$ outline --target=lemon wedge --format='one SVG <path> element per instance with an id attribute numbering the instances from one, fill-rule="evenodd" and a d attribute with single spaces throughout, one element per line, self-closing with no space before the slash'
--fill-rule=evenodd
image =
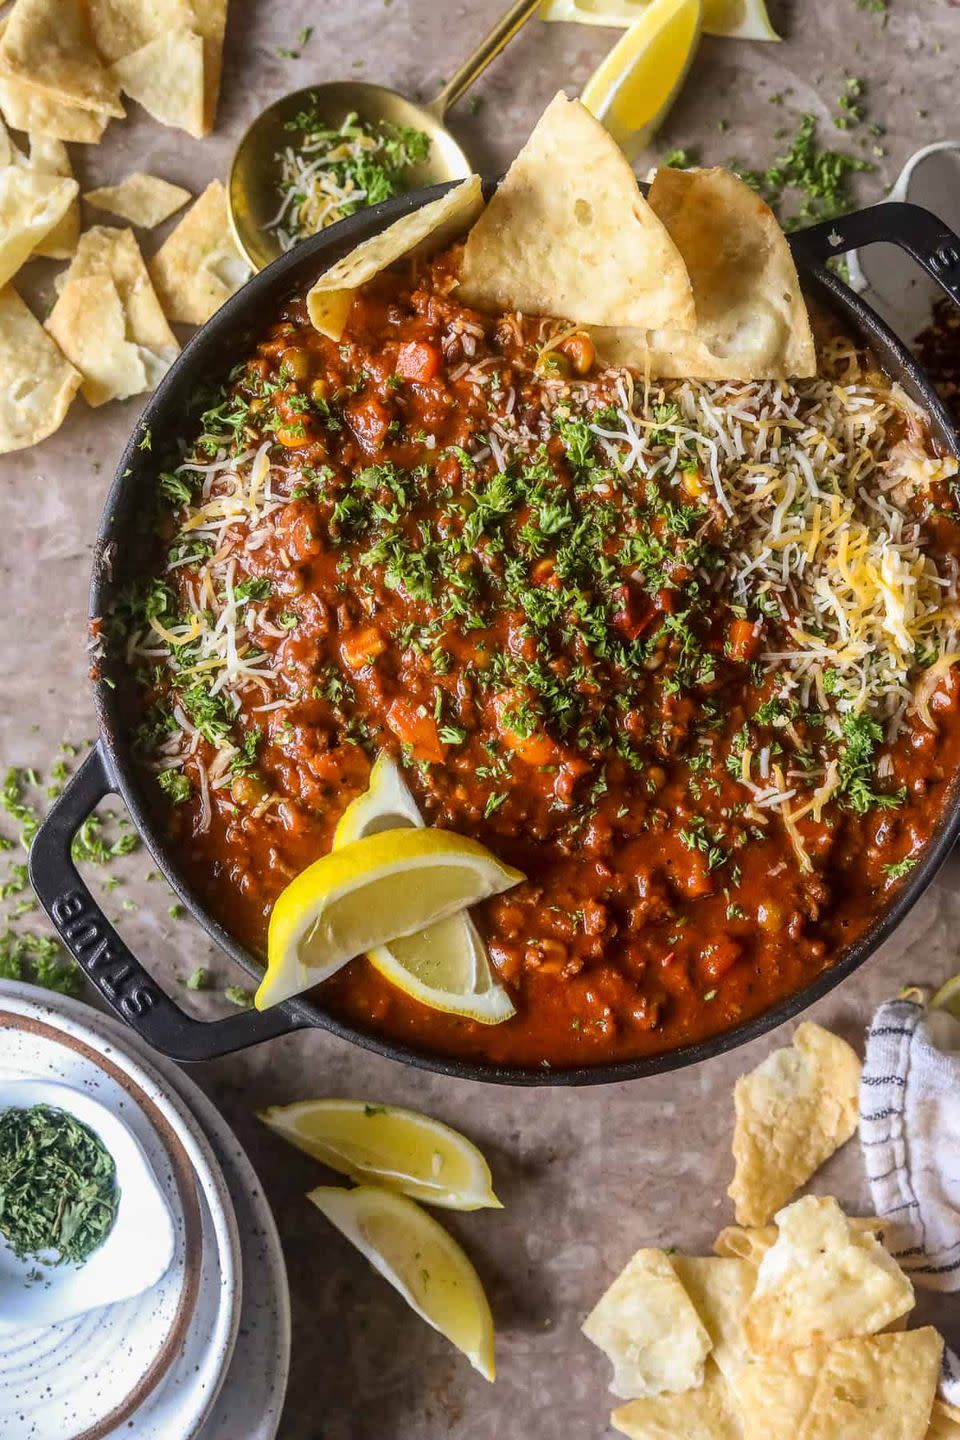
<path id="1" fill-rule="evenodd" d="M 416 932 L 524 879 L 521 873 L 499 862 L 485 847 L 468 838 L 437 829 L 397 828 L 374 834 L 329 853 L 300 873 L 281 893 L 272 910 L 268 934 L 268 967 L 254 999 L 258 1009 L 265 1009 L 327 979 L 351 959 L 397 938 Z"/>
<path id="2" fill-rule="evenodd" d="M 678 95 L 699 42 L 702 19 L 702 0 L 651 0 L 588 80 L 581 96 L 583 104 L 606 127 L 629 160 L 633 160 L 655 134 Z"/>
<path id="3" fill-rule="evenodd" d="M 960 1020 L 960 975 L 955 975 L 941 985 L 929 1000 L 929 1008 L 933 1010 L 940 1009 L 945 1010 L 955 1018 Z"/>
<path id="4" fill-rule="evenodd" d="M 507 991 L 494 978 L 484 942 L 465 910 L 411 935 L 371 949 L 369 959 L 380 974 L 406 994 L 433 1009 L 464 1016 L 484 1024 L 498 1024 L 516 1013 Z M 388 828 L 409 826 L 422 829 L 425 824 L 397 763 L 385 752 L 381 752 L 372 768 L 368 789 L 347 807 L 334 833 L 333 850 Z"/>
<path id="5" fill-rule="evenodd" d="M 704 33 L 720 37 L 778 42 L 781 38 L 771 23 L 764 0 L 704 0 L 702 26 Z M 650 0 L 541 0 L 541 18 L 547 21 L 571 22 L 606 27 L 628 27 L 648 8 Z"/>
<path id="6" fill-rule="evenodd" d="M 333 850 L 383 830 L 409 826 L 423 829 L 424 822 L 414 799 L 404 780 L 399 765 L 385 752 L 380 752 L 372 767 L 367 790 L 351 802 L 343 813 L 334 832 Z"/>
<path id="7" fill-rule="evenodd" d="M 403 1297 L 413 1310 L 466 1355 L 475 1369 L 492 1383 L 495 1376 L 493 1321 L 486 1295 L 473 1265 L 457 1242 L 430 1216 L 411 1199 L 374 1186 L 352 1188 L 318 1187 L 307 1196 Z"/>
<path id="8" fill-rule="evenodd" d="M 317 1099 L 259 1110 L 258 1117 L 273 1131 L 310 1156 L 359 1183 L 373 1182 L 431 1205 L 465 1211 L 502 1207 L 493 1190 L 489 1166 L 478 1148 L 457 1131 L 421 1113 L 399 1107 L 341 1099 Z"/>

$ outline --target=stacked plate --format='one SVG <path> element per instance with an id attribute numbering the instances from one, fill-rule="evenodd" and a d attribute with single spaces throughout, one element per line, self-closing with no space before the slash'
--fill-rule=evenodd
<path id="1" fill-rule="evenodd" d="M 289 1296 L 282 1254 L 273 1218 L 248 1158 L 212 1104 L 175 1065 L 147 1051 L 129 1030 L 85 1005 L 28 986 L 0 983 L 0 1085 L 18 1080 L 54 1080 L 94 1098 L 122 1120 L 142 1148 L 172 1216 L 176 1235 L 173 1259 L 160 1282 L 142 1294 L 50 1327 L 5 1331 L 0 1339 L 0 1434 L 7 1440 L 101 1440 L 121 1434 L 152 1440 L 275 1440 L 286 1386 L 290 1344 Z"/>

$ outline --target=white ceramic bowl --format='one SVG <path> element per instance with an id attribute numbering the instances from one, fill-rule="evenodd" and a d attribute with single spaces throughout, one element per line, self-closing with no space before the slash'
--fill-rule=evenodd
<path id="1" fill-rule="evenodd" d="M 174 1255 L 175 1235 L 171 1213 L 143 1150 L 121 1118 L 87 1094 L 62 1083 L 37 1079 L 0 1083 L 0 1110 L 46 1105 L 66 1111 L 94 1132 L 114 1159 L 120 1196 L 115 1221 L 105 1240 L 82 1266 L 71 1262 L 47 1266 L 33 1257 L 18 1258 L 9 1244 L 0 1237 L 0 1334 L 25 1327 L 56 1324 L 94 1309 L 139 1295 L 154 1286 L 168 1270 Z"/>

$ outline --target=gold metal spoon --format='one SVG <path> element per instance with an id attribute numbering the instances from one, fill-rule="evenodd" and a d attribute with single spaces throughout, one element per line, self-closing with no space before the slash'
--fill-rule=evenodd
<path id="1" fill-rule="evenodd" d="M 364 120 L 414 128 L 426 133 L 431 143 L 427 159 L 410 170 L 408 188 L 414 189 L 468 176 L 474 170 L 466 154 L 444 125 L 446 112 L 502 50 L 539 6 L 540 0 L 516 0 L 432 101 L 425 105 L 416 104 L 392 89 L 362 81 L 333 82 L 307 87 L 287 95 L 263 111 L 247 130 L 236 151 L 228 179 L 228 204 L 232 228 L 239 247 L 255 270 L 261 270 L 282 252 L 278 237 L 267 228 L 276 216 L 279 198 L 277 156 L 290 142 L 285 125 L 310 102 L 327 126 L 337 127 L 354 111 Z"/>

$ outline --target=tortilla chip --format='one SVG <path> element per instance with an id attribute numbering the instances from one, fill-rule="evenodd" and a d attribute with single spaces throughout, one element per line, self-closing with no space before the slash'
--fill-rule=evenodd
<path id="1" fill-rule="evenodd" d="M 60 104 L 36 88 L 13 78 L 0 68 L 0 107 L 7 122 L 13 128 L 66 141 L 86 143 L 98 143 L 108 122 L 108 116 Z"/>
<path id="2" fill-rule="evenodd" d="M 659 169 L 650 188 L 649 203 L 668 230 L 684 259 L 693 287 L 697 313 L 697 335 L 714 354 L 751 365 L 776 366 L 782 375 L 808 377 L 816 375 L 816 358 L 812 333 L 795 265 L 784 233 L 768 205 L 730 169 L 716 168 L 691 170 Z"/>
<path id="3" fill-rule="evenodd" d="M 150 274 L 166 315 L 173 321 L 199 325 L 205 323 L 242 285 L 250 274 L 250 267 L 237 248 L 228 223 L 225 188 L 220 181 L 213 181 L 196 201 L 149 263 Z"/>
<path id="4" fill-rule="evenodd" d="M 778 1232 L 775 1224 L 754 1228 L 735 1226 L 725 1227 L 718 1235 L 713 1246 L 714 1253 L 721 1257 L 739 1258 L 756 1267 L 776 1240 Z M 890 1221 L 876 1217 L 848 1217 L 848 1224 L 859 1233 L 871 1233 L 881 1240 L 893 1228 Z"/>
<path id="5" fill-rule="evenodd" d="M 0 287 L 5 285 L 64 217 L 78 194 L 78 186 L 74 180 L 35 172 L 20 165 L 10 165 L 0 170 Z"/>
<path id="6" fill-rule="evenodd" d="M 811 377 L 817 373 L 814 342 L 795 267 L 787 241 L 769 207 L 733 173 L 718 167 L 707 170 L 658 170 L 649 193 L 650 206 L 664 224 L 683 259 L 692 283 L 698 321 L 694 334 L 684 333 L 672 322 L 644 333 L 622 327 L 591 331 L 599 356 L 608 364 L 643 369 L 655 378 L 696 378 L 702 380 L 753 380 L 766 378 Z"/>
<path id="7" fill-rule="evenodd" d="M 156 227 L 191 199 L 191 192 L 179 186 L 142 172 L 135 172 L 116 186 L 104 187 L 85 193 L 84 199 L 95 208 L 120 216 L 141 228 L 148 229 Z"/>
<path id="8" fill-rule="evenodd" d="M 675 1255 L 670 1257 L 674 1269 L 706 1329 L 712 1343 L 711 1358 L 726 1378 L 730 1378 L 747 1362 L 750 1353 L 743 1330 L 742 1315 L 753 1290 L 756 1278 L 756 1268 L 742 1259 Z"/>
<path id="9" fill-rule="evenodd" d="M 222 57 L 227 15 L 227 0 L 190 0 L 193 16 L 193 27 L 204 41 L 204 134 L 209 133 L 214 127 L 222 73 Z"/>
<path id="10" fill-rule="evenodd" d="M 93 408 L 115 398 L 125 398 L 149 389 L 147 373 L 139 347 L 127 340 L 124 309 L 117 288 L 109 274 L 100 273 L 68 281 L 45 324 L 48 331 L 83 376 L 81 389 L 85 399 Z"/>
<path id="11" fill-rule="evenodd" d="M 192 8 L 189 0 L 88 0 L 90 25 L 97 50 L 109 64 L 141 48 L 159 35 L 173 30 L 194 28 Z"/>
<path id="12" fill-rule="evenodd" d="M 938 1381 L 943 1342 L 939 1334 L 929 1327 L 898 1334 L 843 1340 L 831 1347 L 823 1363 L 802 1433 L 803 1440 L 925 1440 Z"/>
<path id="13" fill-rule="evenodd" d="M 711 1348 L 710 1337 L 664 1251 L 648 1249 L 637 1252 L 599 1301 L 582 1326 L 583 1334 L 607 1355 L 615 1367 L 611 1389 L 614 1394 L 629 1399 L 687 1390 L 703 1383 L 704 1362 Z"/>
<path id="14" fill-rule="evenodd" d="M 154 118 L 162 124 L 183 129 L 199 139 L 204 133 L 204 41 L 193 30 L 177 30 L 161 36 L 119 60 L 111 68 L 111 73 L 124 93 L 137 102 Z"/>
<path id="15" fill-rule="evenodd" d="M 802 1423 L 812 1404 L 820 1371 L 829 1347 L 821 1345 L 754 1359 L 733 1377 L 730 1384 L 743 1424 L 745 1440 L 800 1440 Z"/>
<path id="16" fill-rule="evenodd" d="M 108 116 L 60 104 L 33 86 L 12 77 L 2 62 L 2 47 L 0 47 L 0 108 L 6 121 L 10 126 L 27 132 L 64 140 L 92 143 L 98 142 L 108 122 Z M 6 20 L 0 20 L 0 40 L 5 32 Z"/>
<path id="17" fill-rule="evenodd" d="M 75 253 L 80 233 L 80 212 L 79 197 L 75 197 L 63 217 L 35 249 L 34 255 L 56 259 L 69 259 Z M 30 136 L 30 151 L 28 168 L 38 173 L 71 178 L 73 173 L 68 153 L 61 140 L 35 134 Z"/>
<path id="18" fill-rule="evenodd" d="M 223 44 L 226 24 L 227 0 L 90 0 L 91 27 L 100 53 L 111 63 L 131 55 L 152 41 L 177 31 L 191 31 L 200 36 L 203 43 L 203 94 L 201 134 L 207 134 L 213 128 L 221 77 Z"/>
<path id="19" fill-rule="evenodd" d="M 633 171 L 608 133 L 577 99 L 570 102 L 562 92 L 553 99 L 466 240 L 458 296 L 467 304 L 486 311 L 519 310 L 532 315 L 550 315 L 590 325 L 692 330 L 696 322 L 693 291 L 680 251 L 641 193 Z"/>
<path id="20" fill-rule="evenodd" d="M 84 0 L 16 0 L 0 43 L 0 60 L 10 75 L 28 83 L 59 103 L 108 116 L 124 117 L 125 111 L 120 103 L 118 87 L 102 64 L 91 35 Z"/>
<path id="21" fill-rule="evenodd" d="M 725 1380 L 708 1359 L 703 1386 L 678 1395 L 666 1395 L 634 1400 L 614 1411 L 610 1417 L 612 1427 L 634 1440 L 741 1440 L 742 1430 L 736 1407 Z"/>
<path id="22" fill-rule="evenodd" d="M 928 1429 L 926 1433 L 926 1440 L 960 1440 L 960 1409 L 936 1398 L 933 1405 Z"/>
<path id="23" fill-rule="evenodd" d="M 855 1231 L 834 1199 L 805 1196 L 777 1214 L 779 1233 L 775 1243 L 761 1260 L 753 1293 L 742 1315 L 747 1344 L 757 1354 L 875 1333 L 911 1309 L 914 1303 L 913 1287 L 898 1265 L 871 1233 Z"/>
<path id="24" fill-rule="evenodd" d="M 109 227 L 93 227 L 82 235 L 71 267 L 57 282 L 59 299 L 45 325 L 83 375 L 85 399 L 93 406 L 155 387 L 174 360 L 180 348 L 159 304 L 132 230 Z"/>
<path id="25" fill-rule="evenodd" d="M 151 281 L 132 230 L 97 226 L 83 233 L 73 263 L 58 283 L 60 294 L 69 282 L 99 273 L 109 274 L 117 289 L 126 316 L 127 338 L 138 345 L 157 352 L 163 374 L 178 352 L 179 345 L 169 325 Z"/>
<path id="26" fill-rule="evenodd" d="M 5 454 L 37 444 L 59 428 L 81 381 L 80 375 L 65 358 L 12 286 L 0 291 L 0 453 Z"/>
<path id="27" fill-rule="evenodd" d="M 479 177 L 471 176 L 436 200 L 400 218 L 385 230 L 363 242 L 324 273 L 308 293 L 307 304 L 311 321 L 316 329 L 333 340 L 339 340 L 343 333 L 356 290 L 399 259 L 416 254 L 427 255 L 439 251 L 463 233 L 483 208 L 482 187 Z"/>
<path id="28" fill-rule="evenodd" d="M 754 1071 L 738 1080 L 735 1089 L 736 1122 L 733 1143 L 736 1171 L 728 1193 L 734 1201 L 738 1223 L 750 1226 L 763 1225 L 857 1129 L 860 1062 L 848 1043 L 810 1021 L 799 1025 L 791 1047 L 772 1052 Z"/>

